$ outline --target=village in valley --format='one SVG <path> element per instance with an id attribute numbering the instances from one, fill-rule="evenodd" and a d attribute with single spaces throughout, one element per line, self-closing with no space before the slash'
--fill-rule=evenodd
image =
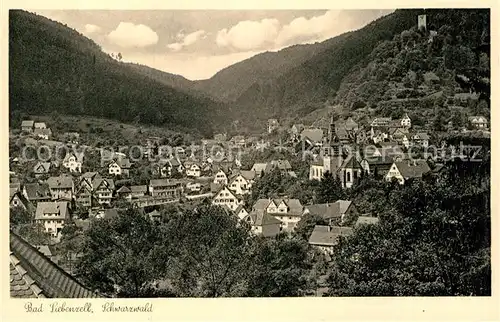
<path id="1" fill-rule="evenodd" d="M 55 153 L 58 147 L 67 147 L 67 152 L 62 160 L 26 161 L 20 156 L 11 156 L 11 167 L 19 171 L 11 171 L 10 206 L 14 209 L 20 208 L 34 215 L 34 220 L 50 238 L 48 245 L 38 245 L 50 259 L 58 259 L 58 254 L 51 251 L 51 245 L 57 243 L 65 226 L 70 223 L 86 229 L 96 220 L 117 216 L 119 209 L 134 205 L 152 220 L 162 221 L 162 206 L 175 203 L 194 205 L 208 201 L 213 205 L 222 207 L 229 213 L 250 224 L 252 232 L 267 237 L 274 237 L 282 232 L 291 233 L 306 214 L 313 214 L 322 218 L 328 225 L 315 225 L 307 242 L 327 256 L 331 254 L 341 235 L 348 235 L 356 225 L 377 223 L 378 219 L 375 214 L 359 211 L 352 200 L 330 200 L 325 203 L 317 203 L 274 192 L 249 204 L 252 187 L 263 176 L 276 171 L 292 180 L 319 182 L 327 172 L 336 177 L 341 189 L 351 189 L 365 176 L 372 176 L 378 180 L 403 184 L 408 180 L 430 176 L 438 177 L 444 161 L 457 157 L 470 157 L 467 151 L 459 151 L 460 146 L 450 146 L 441 141 L 439 148 L 427 149 L 438 143 L 431 138 L 433 132 L 412 128 L 411 119 L 406 113 L 400 120 L 383 117 L 374 118 L 365 128 L 351 119 L 332 121 L 327 129 L 297 124 L 287 128 L 281 127 L 278 119 L 269 119 L 266 131 L 260 138 L 237 135 L 230 138 L 224 133 L 215 134 L 213 138 L 201 140 L 201 145 L 188 145 L 165 149 L 169 154 L 159 155 L 162 149 L 159 137 L 148 137 L 145 141 L 143 156 L 151 168 L 151 178 L 139 185 L 133 185 L 132 170 L 136 165 L 123 153 L 98 148 L 85 150 L 99 153 L 105 162 L 96 168 L 87 166 L 85 155 L 78 148 L 84 143 L 79 141 L 80 133 L 72 132 L 56 134 L 62 141 L 54 141 L 50 123 L 24 120 L 11 139 L 22 140 L 36 148 L 49 146 Z M 489 122 L 484 116 L 470 116 L 468 128 L 459 131 L 489 134 Z M 260 154 L 268 159 L 248 160 L 248 156 Z M 276 133 L 286 133 L 284 142 Z M 349 225 L 342 224 L 348 216 L 351 220 Z M 294 168 L 291 164 L 299 164 L 301 169 Z M 277 157 L 287 154 L 291 159 Z M 72 260 L 62 259 L 67 265 Z"/>
<path id="2" fill-rule="evenodd" d="M 380 241 L 387 232 L 418 224 L 403 216 L 423 205 L 432 194 L 431 188 L 448 197 L 447 183 L 467 164 L 475 165 L 489 160 L 490 121 L 486 115 L 467 115 L 464 123 L 454 124 L 454 118 L 424 119 L 418 109 L 400 109 L 395 113 L 367 117 L 331 106 L 327 117 L 303 124 L 289 118 L 269 118 L 259 133 L 239 132 L 237 127 L 215 129 L 211 137 L 174 135 L 142 124 L 126 125 L 102 118 L 102 124 L 109 123 L 111 131 L 85 117 L 76 121 L 67 116 L 27 114 L 9 132 L 11 239 L 11 273 L 27 260 L 49 259 L 58 274 L 86 281 L 70 292 L 64 287 L 48 297 L 107 296 L 326 296 L 365 294 L 370 287 L 342 292 L 334 285 L 349 284 L 339 267 L 353 267 L 363 255 L 357 246 L 381 243 L 390 252 L 389 242 Z M 205 256 L 213 256 L 221 266 L 216 273 L 217 281 L 189 273 L 190 279 L 183 276 L 188 270 L 207 271 L 195 255 L 198 249 Z M 126 274 L 138 274 L 144 279 L 132 286 L 116 277 L 101 277 L 114 265 L 127 266 Z M 255 270 L 243 277 L 231 276 L 238 264 L 225 268 L 224 264 L 240 257 L 249 256 L 253 262 L 247 266 Z M 479 93 L 458 89 L 447 98 L 451 105 L 462 102 L 477 104 Z M 440 285 L 416 290 L 420 294 L 446 294 Z M 166 240 L 193 243 L 183 250 L 169 249 Z M 431 89 L 437 76 L 430 72 L 424 74 L 423 85 Z M 196 244 L 197 233 L 202 241 L 208 238 L 220 238 L 213 244 Z M 466 184 L 489 187 L 489 181 L 471 180 Z M 199 214 L 212 213 L 214 220 L 205 223 Z M 256 246 L 241 250 L 249 243 L 246 238 L 257 238 Z M 11 296 L 23 296 L 20 285 L 13 291 L 11 284 Z M 392 295 L 413 294 L 408 290 L 387 291 Z M 164 269 L 168 272 L 151 276 L 143 272 Z M 164 231 L 170 232 L 169 239 L 155 240 Z M 243 238 L 239 235 L 241 227 L 247 227 L 249 235 Z M 101 261 L 104 268 L 91 267 L 92 260 Z M 89 290 L 82 288 L 93 279 L 97 282 Z M 457 219 L 448 219 L 443 227 L 454 225 Z M 437 277 L 429 277 L 428 283 L 442 283 Z M 365 246 L 366 253 L 376 253 L 370 246 Z M 127 137 L 121 134 L 124 128 L 132 134 Z M 379 230 L 372 230 L 382 221 L 386 221 Z M 133 249 L 122 259 L 118 254 Z M 225 257 L 217 258 L 218 246 Z M 437 225 L 434 216 L 427 226 Z M 278 282 L 284 275 L 286 287 Z M 261 286 L 259 279 L 266 280 L 267 286 Z M 234 227 L 222 218 L 235 221 Z M 146 267 L 133 266 L 134 260 Z M 408 194 L 415 188 L 415 199 Z M 114 248 L 118 255 L 108 253 Z M 23 292 L 33 292 L 26 286 Z M 340 250 L 347 249 L 345 257 Z"/>

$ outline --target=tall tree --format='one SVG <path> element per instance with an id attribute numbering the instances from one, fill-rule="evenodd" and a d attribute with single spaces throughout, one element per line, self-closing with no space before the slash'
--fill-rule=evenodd
<path id="1" fill-rule="evenodd" d="M 103 293 L 123 297 L 138 297 L 151 296 L 153 283 L 161 277 L 162 268 L 168 256 L 159 237 L 160 233 L 159 228 L 137 209 L 130 208 L 111 219 L 96 220 L 86 233 L 82 249 L 83 255 L 77 266 L 77 274 L 91 287 Z"/>

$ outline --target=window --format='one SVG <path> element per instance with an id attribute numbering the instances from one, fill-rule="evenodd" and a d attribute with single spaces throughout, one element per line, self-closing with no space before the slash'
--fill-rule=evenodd
<path id="1" fill-rule="evenodd" d="M 349 172 L 346 173 L 347 179 L 346 179 L 349 183 L 351 180 L 351 173 Z"/>

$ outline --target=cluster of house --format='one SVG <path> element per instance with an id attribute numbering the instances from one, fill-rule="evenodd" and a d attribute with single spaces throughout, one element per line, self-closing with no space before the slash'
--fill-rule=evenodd
<path id="1" fill-rule="evenodd" d="M 331 122 L 329 134 L 327 139 L 321 131 L 310 129 L 303 130 L 302 134 L 306 133 L 306 142 L 312 142 L 317 151 L 310 166 L 309 180 L 321 180 L 326 172 L 330 173 L 338 177 L 343 188 L 351 188 L 362 174 L 374 174 L 382 177 L 388 181 L 395 179 L 402 184 L 407 180 L 413 178 L 419 178 L 432 171 L 426 159 L 420 158 L 416 155 L 404 151 L 411 147 L 429 148 L 430 136 L 425 132 L 411 130 L 411 120 L 407 114 L 401 119 L 393 120 L 389 118 L 376 118 L 371 122 L 369 131 L 364 131 L 351 119 L 344 121 Z M 440 153 L 437 149 L 430 152 L 435 155 Z"/>
<path id="2" fill-rule="evenodd" d="M 10 189 L 10 198 L 9 202 L 11 207 L 19 207 L 33 214 L 36 222 L 42 223 L 47 233 L 57 237 L 66 223 L 71 220 L 71 214 L 77 211 L 88 211 L 89 215 L 97 217 L 110 207 L 113 200 L 121 199 L 140 205 L 149 204 L 153 201 L 165 203 L 179 200 L 183 193 L 184 185 L 180 180 L 162 179 L 151 179 L 148 185 L 124 185 L 117 189 L 113 179 L 102 177 L 98 172 L 87 172 L 78 177 L 63 175 L 48 178 L 45 182 L 29 183 L 22 185 L 19 181 L 11 180 Z"/>
<path id="3" fill-rule="evenodd" d="M 316 204 L 303 206 L 299 200 L 286 197 L 272 199 L 258 199 L 248 212 L 241 203 L 231 210 L 240 220 L 249 224 L 253 233 L 267 237 L 272 237 L 282 232 L 290 232 L 294 230 L 302 219 L 308 214 L 318 216 L 322 218 L 326 225 L 316 225 L 312 233 L 309 238 L 309 244 L 328 255 L 333 254 L 333 248 L 339 241 L 340 237 L 349 235 L 352 231 L 353 227 L 345 225 L 347 218 L 355 218 L 352 222 L 356 225 L 367 224 L 374 224 L 378 222 L 378 218 L 367 215 L 360 215 L 356 207 L 352 201 L 344 200 L 339 200 L 332 203 Z M 230 194 L 230 190 L 225 190 L 221 198 L 234 198 L 234 194 Z"/>
<path id="4" fill-rule="evenodd" d="M 35 137 L 42 139 L 48 140 L 52 137 L 52 132 L 50 128 L 48 128 L 44 122 L 36 122 L 33 120 L 23 120 L 21 124 L 21 129 L 24 133 L 32 135 Z"/>

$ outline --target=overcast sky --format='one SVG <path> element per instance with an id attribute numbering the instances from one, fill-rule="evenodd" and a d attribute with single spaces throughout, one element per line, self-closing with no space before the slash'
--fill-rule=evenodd
<path id="1" fill-rule="evenodd" d="M 196 11 L 162 10 L 137 11 L 75 10 L 37 10 L 36 13 L 65 24 L 92 39 L 102 47 L 105 52 L 121 53 L 124 61 L 134 62 L 150 66 L 167 72 L 181 75 L 192 80 L 210 78 L 218 71 L 230 65 L 264 51 L 275 51 L 294 44 L 312 43 L 330 38 L 348 31 L 359 29 L 374 20 L 394 10 L 318 10 L 232 11 L 210 10 Z"/>

